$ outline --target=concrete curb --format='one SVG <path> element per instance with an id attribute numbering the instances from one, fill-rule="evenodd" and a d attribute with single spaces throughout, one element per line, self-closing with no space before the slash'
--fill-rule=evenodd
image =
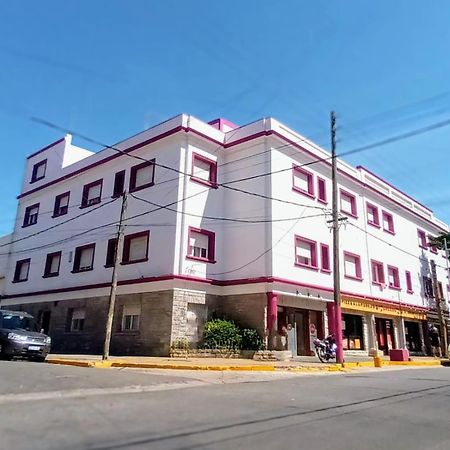
<path id="1" fill-rule="evenodd" d="M 332 372 L 347 371 L 360 368 L 375 368 L 374 361 L 351 362 L 340 365 L 336 364 L 311 367 L 303 366 L 276 366 L 272 364 L 256 365 L 215 365 L 209 364 L 205 365 L 199 364 L 179 364 L 132 362 L 117 360 L 100 361 L 68 359 L 62 358 L 52 358 L 47 361 L 50 364 L 75 366 L 79 367 L 102 368 L 130 368 L 153 369 L 181 370 L 208 371 L 252 371 L 267 372 L 282 371 L 303 372 L 307 373 L 314 372 Z M 448 364 L 444 361 L 437 360 L 435 361 L 383 361 L 381 366 L 386 366 L 429 367 L 445 366 Z"/>

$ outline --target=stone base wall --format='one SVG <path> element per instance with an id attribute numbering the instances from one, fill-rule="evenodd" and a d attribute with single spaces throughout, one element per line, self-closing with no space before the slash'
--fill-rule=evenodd
<path id="1" fill-rule="evenodd" d="M 217 297 L 210 300 L 208 312 L 210 316 L 214 314 L 234 321 L 239 326 L 243 328 L 252 328 L 256 329 L 260 336 L 264 338 L 266 334 L 266 311 L 267 299 L 266 294 L 262 293 L 256 294 L 234 295 Z"/>
<path id="2" fill-rule="evenodd" d="M 201 340 L 206 320 L 214 316 L 227 318 L 235 321 L 240 327 L 256 329 L 261 337 L 265 338 L 266 310 L 266 294 L 257 294 L 222 296 L 207 295 L 201 292 L 177 289 L 168 291 L 121 295 L 116 297 L 110 354 L 117 356 L 133 355 L 150 356 L 169 356 L 171 347 L 178 341 L 189 341 L 189 348 L 195 348 Z M 4 306 L 2 308 L 25 311 L 31 314 L 39 321 L 45 311 L 50 312 L 49 334 L 52 338 L 52 352 L 71 354 L 101 354 L 103 349 L 109 298 L 105 296 L 54 302 L 43 302 L 31 304 L 20 304 Z M 139 330 L 122 331 L 122 320 L 124 307 L 135 306 L 140 308 Z M 85 312 L 84 326 L 82 331 L 70 331 L 70 311 L 77 308 L 84 308 Z"/>
<path id="3" fill-rule="evenodd" d="M 172 329 L 172 307 L 173 291 L 162 291 L 161 292 L 134 294 L 117 296 L 116 301 L 110 353 L 117 356 L 126 355 L 141 355 L 146 356 L 169 355 Z M 103 350 L 109 297 L 95 297 L 76 300 L 9 305 L 5 308 L 30 312 L 38 321 L 44 311 L 51 311 L 49 334 L 52 338 L 52 353 L 89 354 L 101 354 Z M 139 330 L 133 331 L 122 331 L 122 318 L 124 305 L 140 305 L 141 311 Z M 70 331 L 70 315 L 69 310 L 73 308 L 84 308 L 86 313 L 83 331 Z"/>

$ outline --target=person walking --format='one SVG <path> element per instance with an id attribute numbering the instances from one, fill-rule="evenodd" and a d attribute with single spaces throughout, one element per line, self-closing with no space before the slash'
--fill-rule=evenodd
<path id="1" fill-rule="evenodd" d="M 442 356 L 441 351 L 440 338 L 439 331 L 435 325 L 430 326 L 430 337 L 432 352 L 432 356 L 441 358 L 440 357 Z"/>

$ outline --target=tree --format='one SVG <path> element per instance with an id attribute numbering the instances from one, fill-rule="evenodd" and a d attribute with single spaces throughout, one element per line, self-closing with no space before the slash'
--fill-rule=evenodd
<path id="1" fill-rule="evenodd" d="M 445 245 L 447 245 L 447 249 L 450 249 L 450 233 L 440 233 L 439 235 L 434 237 L 430 237 L 429 241 L 429 245 L 438 249 L 442 250 L 446 250 Z"/>

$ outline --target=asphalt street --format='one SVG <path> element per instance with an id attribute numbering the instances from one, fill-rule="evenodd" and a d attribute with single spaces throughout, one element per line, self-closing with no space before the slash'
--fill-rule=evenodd
<path id="1" fill-rule="evenodd" d="M 302 449 L 319 450 L 386 449 L 391 450 L 450 449 L 450 368 L 437 368 L 394 370 L 360 370 L 349 373 L 327 374 L 260 373 L 256 372 L 203 372 L 81 368 L 15 361 L 8 362 L 0 361 L 0 449 L 121 449 Z"/>

